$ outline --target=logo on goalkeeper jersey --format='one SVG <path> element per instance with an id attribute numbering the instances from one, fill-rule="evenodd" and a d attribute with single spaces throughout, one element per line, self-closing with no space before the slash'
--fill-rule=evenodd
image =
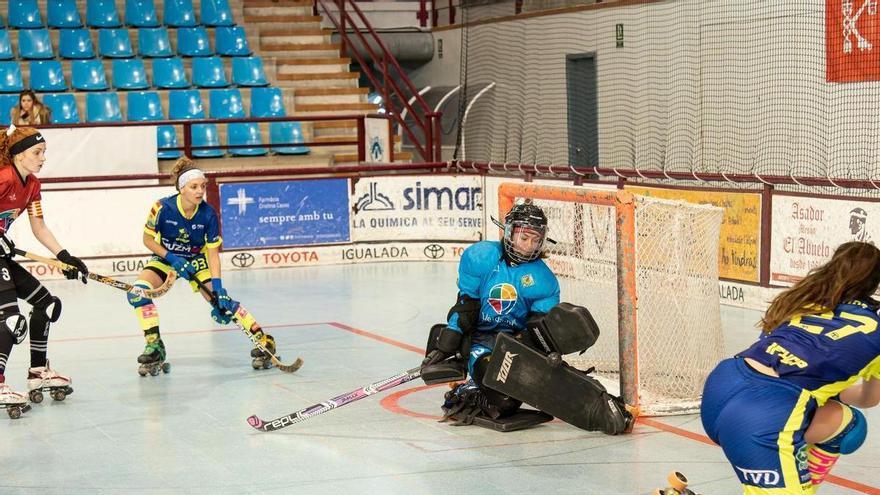
<path id="1" fill-rule="evenodd" d="M 517 293 L 516 289 L 512 284 L 506 283 L 499 283 L 492 287 L 489 292 L 489 304 L 495 311 L 499 315 L 508 313 L 515 305 L 517 301 Z"/>

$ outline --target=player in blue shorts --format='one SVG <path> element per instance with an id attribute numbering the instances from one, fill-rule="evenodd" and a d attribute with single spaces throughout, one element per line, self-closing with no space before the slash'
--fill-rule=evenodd
<path id="1" fill-rule="evenodd" d="M 213 292 L 221 309 L 212 309 L 211 315 L 219 324 L 229 324 L 233 317 L 250 332 L 259 332 L 262 343 L 274 354 L 275 342 L 271 335 L 263 333 L 251 315 L 229 296 L 222 283 L 219 247 L 222 243 L 217 213 L 204 199 L 207 181 L 203 172 L 188 158 L 184 157 L 177 161 L 172 171 L 172 177 L 178 193 L 160 200 L 153 205 L 144 228 L 143 243 L 153 254 L 134 285 L 147 288 L 159 287 L 172 269 L 181 277 L 189 280 L 194 292 L 199 292 L 199 288 L 193 280 L 197 279 Z M 129 293 L 128 300 L 135 310 L 146 340 L 146 347 L 138 359 L 141 375 L 162 365 L 166 357 L 166 350 L 159 331 L 159 314 L 152 300 Z M 255 347 L 251 352 L 255 367 L 270 362 L 267 354 Z M 210 300 L 210 295 L 202 293 L 206 300 Z"/>
<path id="2" fill-rule="evenodd" d="M 526 427 L 551 419 L 548 415 L 520 414 L 520 418 L 506 422 L 502 421 L 518 414 L 522 404 L 567 402 L 575 403 L 571 417 L 566 416 L 569 408 L 556 415 L 561 419 L 586 428 L 619 433 L 631 426 L 632 417 L 618 398 L 608 395 L 598 382 L 581 372 L 572 370 L 573 385 L 584 390 L 559 390 L 573 386 L 542 382 L 541 387 L 516 383 L 516 373 L 508 373 L 513 365 L 535 368 L 530 374 L 550 375 L 543 357 L 526 361 L 526 355 L 537 350 L 545 355 L 581 352 L 594 343 L 599 331 L 586 309 L 561 302 L 558 279 L 542 259 L 548 224 L 544 212 L 536 204 L 515 204 L 505 217 L 503 241 L 481 241 L 469 247 L 463 252 L 458 271 L 458 297 L 444 324 L 435 325 L 431 330 L 421 377 L 429 384 L 472 378 L 446 394 L 443 416 L 465 424 L 473 423 L 504 431 Z M 516 394 L 503 393 L 483 384 L 494 358 L 505 367 L 500 373 L 506 385 L 516 389 Z M 509 345 L 526 347 L 520 351 L 492 356 L 499 334 L 509 335 L 516 340 Z M 597 404 L 595 411 L 580 404 Z"/>
<path id="3" fill-rule="evenodd" d="M 880 333 L 878 329 L 880 302 L 871 298 L 880 284 L 880 251 L 874 245 L 862 242 L 849 242 L 839 246 L 830 261 L 812 271 L 798 283 L 775 298 L 761 322 L 763 333 L 758 341 L 735 357 L 722 361 L 709 376 L 705 385 L 701 413 L 703 425 L 710 438 L 721 446 L 744 488 L 744 494 L 814 494 L 840 455 L 855 452 L 865 440 L 867 429 L 865 417 L 857 408 L 874 407 L 880 402 Z"/>

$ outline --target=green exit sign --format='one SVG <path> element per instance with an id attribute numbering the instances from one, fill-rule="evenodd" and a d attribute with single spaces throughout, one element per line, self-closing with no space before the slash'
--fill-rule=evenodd
<path id="1" fill-rule="evenodd" d="M 616 32 L 615 36 L 616 42 L 616 47 L 621 49 L 624 45 L 624 24 L 616 24 Z"/>

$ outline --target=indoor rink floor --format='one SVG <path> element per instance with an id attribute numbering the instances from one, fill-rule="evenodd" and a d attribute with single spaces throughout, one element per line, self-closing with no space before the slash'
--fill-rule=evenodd
<path id="1" fill-rule="evenodd" d="M 683 471 L 691 480 L 691 488 L 704 495 L 742 493 L 720 449 L 706 439 L 697 415 L 640 419 L 632 434 L 614 437 L 583 431 L 558 421 L 524 431 L 499 433 L 474 426 L 457 427 L 437 422 L 445 386 L 427 387 L 419 380 L 274 432 L 257 432 L 245 422 L 251 413 L 270 420 L 419 365 L 429 326 L 444 319 L 455 294 L 456 264 L 407 262 L 228 272 L 224 279 L 231 296 L 241 302 L 276 339 L 284 363 L 302 356 L 305 365 L 294 374 L 251 369 L 248 338 L 235 327 L 220 328 L 210 319 L 208 305 L 182 283 L 158 301 L 162 333 L 172 368 L 169 375 L 138 377 L 136 358 L 143 348 L 143 337 L 123 292 L 96 283 L 50 282 L 46 286 L 64 301 L 63 315 L 50 332 L 49 357 L 54 368 L 72 377 L 75 393 L 61 403 L 47 398 L 17 421 L 0 416 L 0 494 L 136 494 L 325 493 L 426 494 L 647 494 L 664 483 L 669 470 Z M 880 435 L 871 431 L 863 449 L 839 462 L 832 479 L 819 492 L 833 494 L 880 493 Z M 759 313 L 722 307 L 727 354 L 743 349 L 755 336 Z M 24 391 L 29 352 L 27 342 L 13 349 L 6 380 L 18 391 Z M 868 410 L 869 423 L 877 424 L 880 412 Z"/>

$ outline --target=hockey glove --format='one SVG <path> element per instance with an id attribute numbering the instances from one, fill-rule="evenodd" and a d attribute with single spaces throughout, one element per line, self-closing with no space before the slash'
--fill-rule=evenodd
<path id="1" fill-rule="evenodd" d="M 179 276 L 187 280 L 192 280 L 196 274 L 196 270 L 194 266 L 187 261 L 174 254 L 169 251 L 165 257 L 167 261 L 173 268 Z"/>
<path id="2" fill-rule="evenodd" d="M 212 280 L 212 285 L 214 296 L 221 311 L 231 314 L 235 313 L 239 307 L 239 303 L 231 298 L 223 287 L 220 279 L 218 278 Z"/>
<path id="3" fill-rule="evenodd" d="M 76 257 L 69 254 L 68 250 L 61 250 L 56 256 L 58 260 L 73 267 L 73 269 L 65 270 L 63 272 L 66 278 L 70 280 L 74 280 L 78 278 L 85 284 L 87 283 L 87 279 L 86 275 L 90 272 L 83 261 Z"/>
<path id="4" fill-rule="evenodd" d="M 232 313 L 226 313 L 221 310 L 217 308 L 213 308 L 211 312 L 211 316 L 214 321 L 219 324 L 224 325 L 229 324 L 232 320 Z"/>
<path id="5" fill-rule="evenodd" d="M 12 259 L 14 257 L 15 253 L 14 254 L 15 245 L 12 240 L 8 238 L 5 234 L 0 234 L 0 256 L 8 259 Z"/>

